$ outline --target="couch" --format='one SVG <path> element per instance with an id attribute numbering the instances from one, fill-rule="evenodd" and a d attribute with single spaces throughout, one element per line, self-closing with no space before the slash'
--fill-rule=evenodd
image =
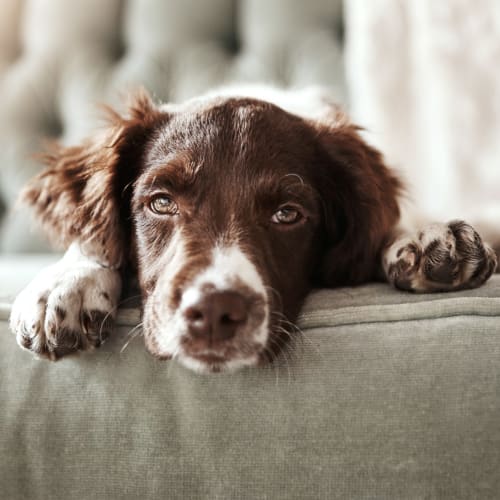
<path id="1" fill-rule="evenodd" d="M 342 63 L 343 26 L 340 2 L 328 0 L 239 0 L 181 1 L 3 0 L 0 21 L 0 374 L 0 498 L 10 499 L 242 499 L 475 499 L 499 498 L 500 492 L 500 275 L 476 290 L 444 294 L 415 295 L 399 292 L 382 283 L 312 292 L 298 321 L 302 332 L 274 365 L 229 375 L 198 376 L 173 362 L 158 362 L 149 356 L 142 345 L 139 306 L 128 302 L 120 309 L 114 334 L 100 349 L 52 363 L 38 360 L 18 348 L 7 324 L 12 299 L 41 267 L 57 259 L 22 210 L 13 211 L 17 190 L 40 166 L 31 156 L 46 137 L 74 143 L 99 122 L 93 103 L 100 100 L 118 105 L 120 92 L 141 82 L 161 99 L 177 100 L 229 81 L 267 81 L 294 86 L 316 83 L 330 86 L 342 101 L 346 99 Z"/>

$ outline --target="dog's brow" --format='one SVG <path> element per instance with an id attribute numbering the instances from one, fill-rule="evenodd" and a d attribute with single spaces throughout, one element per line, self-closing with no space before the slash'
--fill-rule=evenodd
<path id="1" fill-rule="evenodd" d="M 187 188 L 194 182 L 197 170 L 191 166 L 187 166 L 183 163 L 177 162 L 169 162 L 169 163 L 153 166 L 147 171 L 142 184 L 150 189 L 170 187 L 179 190 Z"/>
<path id="2" fill-rule="evenodd" d="M 294 173 L 284 175 L 279 182 L 279 191 L 284 194 L 289 194 L 295 196 L 299 196 L 303 195 L 306 196 L 310 195 L 314 193 L 314 188 L 310 184 L 305 181 L 301 175 Z"/>
<path id="3" fill-rule="evenodd" d="M 305 184 L 304 180 L 302 176 L 296 173 L 288 173 L 290 174 L 285 174 L 282 178 L 282 180 L 290 178 L 295 179 L 295 180 L 300 182 L 303 186 Z"/>

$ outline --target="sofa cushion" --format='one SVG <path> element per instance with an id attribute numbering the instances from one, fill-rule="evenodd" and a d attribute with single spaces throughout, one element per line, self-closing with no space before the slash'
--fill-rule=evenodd
<path id="1" fill-rule="evenodd" d="M 500 487 L 500 276 L 496 276 L 480 289 L 456 293 L 415 295 L 395 291 L 382 283 L 334 290 L 319 290 L 311 294 L 299 322 L 303 332 L 296 345 L 271 366 L 247 370 L 231 375 L 197 375 L 172 362 L 158 362 L 146 353 L 140 336 L 133 337 L 139 310 L 121 311 L 119 326 L 110 340 L 96 351 L 52 363 L 33 359 L 31 355 L 19 349 L 7 328 L 8 298 L 38 265 L 19 258 L 0 260 L 0 279 L 4 303 L 0 325 L 2 344 L 0 363 L 0 489 L 6 499 L 105 498 L 109 499 L 164 498 L 267 498 L 271 499 L 338 498 L 447 498 L 451 499 L 494 498 Z M 8 274 L 12 287 L 6 287 Z"/>
<path id="2" fill-rule="evenodd" d="M 378 283 L 367 284 L 362 286 L 315 290 L 311 292 L 304 305 L 298 323 L 300 329 L 328 328 L 342 325 L 372 323 L 392 321 L 408 321 L 430 319 L 443 319 L 448 317 L 466 315 L 475 315 L 495 318 L 500 316 L 500 275 L 496 274 L 485 286 L 471 290 L 447 293 L 414 294 L 399 291 L 386 284 Z M 57 261 L 60 255 L 54 254 L 22 254 L 0 257 L 0 320 L 8 320 L 12 302 L 16 296 L 40 269 Z M 135 327 L 140 320 L 139 298 L 126 299 L 117 316 L 117 325 L 127 327 Z"/>

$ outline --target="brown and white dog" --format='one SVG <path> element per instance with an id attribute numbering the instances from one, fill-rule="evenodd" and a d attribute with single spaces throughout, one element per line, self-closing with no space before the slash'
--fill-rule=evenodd
<path id="1" fill-rule="evenodd" d="M 10 323 L 20 346 L 53 360 L 72 352 L 97 347 L 108 333 L 120 299 L 123 269 L 136 269 L 143 298 L 143 334 L 148 351 L 159 358 L 175 358 L 190 368 L 205 372 L 237 369 L 272 359 L 282 346 L 310 288 L 354 285 L 375 279 L 385 279 L 400 289 L 418 292 L 445 291 L 476 287 L 485 282 L 496 268 L 497 257 L 470 225 L 460 221 L 426 226 L 408 234 L 399 228 L 402 182 L 384 163 L 383 156 L 360 137 L 358 128 L 319 90 L 288 92 L 256 88 L 212 94 L 177 105 L 156 106 L 143 91 L 135 96 L 126 117 L 110 111 L 109 129 L 76 147 L 55 147 L 44 156 L 48 168 L 30 183 L 23 195 L 54 240 L 69 248 L 61 261 L 46 269 L 15 299 Z"/>

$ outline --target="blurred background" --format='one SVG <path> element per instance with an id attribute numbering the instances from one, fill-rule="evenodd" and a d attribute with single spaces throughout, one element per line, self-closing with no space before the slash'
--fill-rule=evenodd
<path id="1" fill-rule="evenodd" d="M 38 150 L 43 139 L 55 138 L 67 144 L 80 140 L 102 121 L 95 103 L 104 102 L 120 107 L 125 91 L 143 84 L 158 100 L 178 101 L 227 83 L 256 82 L 298 88 L 313 84 L 329 87 L 334 97 L 346 107 L 355 121 L 367 129 L 366 138 L 384 151 L 389 163 L 401 171 L 411 186 L 411 199 L 422 216 L 440 220 L 461 217 L 500 229 L 500 2 L 494 0 L 277 0 L 0 0 L 0 253 L 39 252 L 49 248 L 31 225 L 26 211 L 11 211 L 20 187 L 42 167 L 29 156 Z"/>

